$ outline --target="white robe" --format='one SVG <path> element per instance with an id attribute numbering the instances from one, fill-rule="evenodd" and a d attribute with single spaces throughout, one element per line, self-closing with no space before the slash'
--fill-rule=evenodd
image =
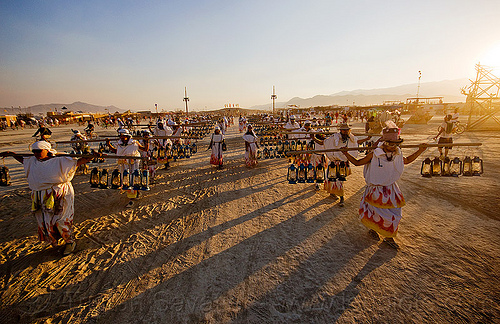
<path id="1" fill-rule="evenodd" d="M 340 133 L 336 133 L 324 140 L 324 145 L 325 149 L 337 149 L 345 147 L 352 148 L 358 148 L 357 139 L 354 135 L 350 134 L 347 142 L 343 141 Z M 336 161 L 338 160 L 346 162 L 347 158 L 340 152 L 326 152 L 327 157 L 332 161 Z M 357 158 L 358 154 L 358 150 L 348 151 L 353 157 Z"/>
<path id="2" fill-rule="evenodd" d="M 37 220 L 39 239 L 50 243 L 56 246 L 58 238 L 63 238 L 66 243 L 73 242 L 74 191 L 71 182 L 75 174 L 77 166 L 77 160 L 69 157 L 55 157 L 44 161 L 40 161 L 34 157 L 25 157 L 23 163 L 25 172 L 31 192 L 32 200 L 32 212 Z"/>
<path id="3" fill-rule="evenodd" d="M 155 128 L 153 132 L 154 134 L 154 136 L 171 136 L 173 133 L 172 129 L 170 127 L 166 126 L 164 126 L 164 129 Z M 168 145 L 172 146 L 172 143 L 170 139 L 158 139 L 158 141 L 164 148 Z"/>
<path id="4" fill-rule="evenodd" d="M 129 140 L 127 145 L 123 145 L 123 142 L 119 139 L 114 147 L 115 147 L 117 151 L 117 155 L 125 156 L 129 156 L 140 157 L 141 155 L 139 151 L 139 142 L 134 139 Z M 123 175 L 124 170 L 128 170 L 131 174 L 134 170 L 139 169 L 139 161 L 141 160 L 135 159 L 118 159 L 117 163 L 119 167 L 120 173 Z"/>
<path id="5" fill-rule="evenodd" d="M 284 129 L 288 131 L 292 131 L 296 130 L 300 128 L 300 126 L 297 122 L 291 123 L 290 121 L 285 124 Z M 297 138 L 297 135 L 288 134 L 288 139 L 293 139 Z"/>
<path id="6" fill-rule="evenodd" d="M 397 233 L 399 223 L 402 217 L 402 212 L 401 207 L 405 205 L 405 201 L 401 191 L 396 182 L 401 177 L 404 167 L 404 159 L 399 147 L 389 162 L 386 153 L 380 148 L 373 150 L 373 157 L 370 163 L 366 164 L 364 168 L 364 175 L 367 186 L 363 195 L 360 205 L 359 211 L 360 221 L 367 227 L 376 231 L 384 237 L 394 237 Z"/>
<path id="7" fill-rule="evenodd" d="M 358 147 L 357 140 L 354 135 L 350 134 L 346 141 L 343 141 L 340 133 L 336 133 L 324 140 L 324 149 L 336 149 L 345 147 L 354 148 Z M 324 186 L 325 190 L 332 194 L 340 196 L 344 196 L 343 179 L 336 179 L 332 181 L 328 179 L 325 179 Z M 340 152 L 326 152 L 325 154 L 329 160 L 337 164 L 341 163 L 340 161 L 346 162 L 347 158 Z M 358 154 L 358 151 L 348 151 L 352 156 L 356 158 Z M 347 166 L 346 175 L 351 175 L 351 169 Z M 330 163 L 326 163 L 325 168 L 327 168 Z"/>
<path id="8" fill-rule="evenodd" d="M 246 165 L 250 167 L 253 166 L 257 165 L 257 145 L 258 137 L 250 134 L 246 134 L 242 136 L 245 141 L 245 142 L 249 143 L 249 145 L 248 150 L 245 150 L 245 161 Z"/>
<path id="9" fill-rule="evenodd" d="M 224 135 L 222 134 L 212 134 L 211 141 L 211 154 L 210 163 L 216 165 L 222 165 L 223 162 L 223 158 L 222 143 L 224 139 Z"/>

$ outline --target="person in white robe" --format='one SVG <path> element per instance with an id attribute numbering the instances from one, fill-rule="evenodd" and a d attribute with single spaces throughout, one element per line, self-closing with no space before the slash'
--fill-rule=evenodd
<path id="1" fill-rule="evenodd" d="M 378 240 L 380 235 L 383 237 L 385 242 L 395 249 L 400 248 L 394 239 L 397 234 L 402 214 L 401 208 L 406 204 L 402 193 L 396 181 L 401 177 L 404 169 L 404 165 L 412 162 L 422 153 L 426 150 L 427 144 L 421 144 L 418 150 L 407 157 L 404 157 L 400 148 L 398 147 L 403 140 L 399 136 L 399 128 L 384 128 L 383 133 L 382 140 L 378 147 L 361 159 L 356 159 L 350 152 L 344 151 L 342 153 L 351 163 L 357 166 L 364 165 L 364 175 L 366 186 L 359 208 L 359 213 L 360 221 L 368 228 L 371 235 Z"/>
<path id="2" fill-rule="evenodd" d="M 344 168 L 344 174 L 340 174 L 336 172 L 330 172 L 325 179 L 324 185 L 324 189 L 336 200 L 338 200 L 340 196 L 339 206 L 344 207 L 344 187 L 343 182 L 346 181 L 346 177 L 352 173 L 347 158 L 340 152 L 326 152 L 326 156 L 329 161 L 328 165 L 324 165 L 326 169 L 330 168 L 331 170 Z M 359 144 L 360 144 L 368 138 L 359 140 L 357 137 L 350 133 L 350 126 L 347 124 L 341 124 L 339 127 L 339 133 L 335 133 L 324 140 L 323 144 L 325 150 L 344 148 L 344 147 L 351 148 L 357 148 Z M 358 155 L 358 151 L 350 151 L 351 155 L 356 158 Z"/>
<path id="3" fill-rule="evenodd" d="M 54 247 L 58 247 L 58 241 L 62 238 L 65 244 L 62 255 L 67 255 L 73 252 L 76 246 L 73 228 L 74 206 L 74 190 L 71 182 L 78 166 L 90 162 L 94 157 L 77 159 L 72 157 L 60 156 L 55 156 L 56 152 L 51 148 L 51 144 L 45 141 L 37 141 L 30 146 L 34 156 L 24 157 L 17 155 L 13 152 L 2 152 L 1 157 L 12 156 L 19 162 L 23 164 L 29 187 L 31 190 L 32 206 L 31 210 L 37 221 L 38 225 L 38 234 L 40 241 L 44 241 L 49 243 Z M 96 157 L 101 156 L 96 152 Z"/>
<path id="4" fill-rule="evenodd" d="M 248 124 L 247 128 L 247 132 L 242 136 L 245 142 L 245 163 L 247 167 L 255 167 L 257 164 L 257 150 L 259 146 L 258 145 L 258 138 L 254 133 L 252 125 Z"/>
<path id="5" fill-rule="evenodd" d="M 174 124 L 170 126 L 172 130 L 172 132 L 171 136 L 179 137 L 180 138 L 174 138 L 173 142 L 176 143 L 183 143 L 181 138 L 180 137 L 181 136 L 183 131 L 183 127 L 176 123 L 174 123 Z"/>
<path id="6" fill-rule="evenodd" d="M 241 134 L 244 130 L 245 131 L 246 126 L 247 122 L 245 117 L 242 117 L 240 114 L 239 121 L 239 131 Z"/>
<path id="7" fill-rule="evenodd" d="M 226 131 L 226 124 L 223 118 L 221 118 L 218 123 L 218 128 L 219 126 L 222 135 L 225 135 Z"/>
<path id="8" fill-rule="evenodd" d="M 171 139 L 166 138 L 164 139 L 158 139 L 154 141 L 157 150 L 164 152 L 163 156 L 158 159 L 158 164 L 164 164 L 164 168 L 167 169 L 169 168 L 169 162 L 168 158 L 170 150 L 172 147 L 172 143 Z M 173 132 L 171 128 L 165 125 L 164 121 L 159 121 L 153 131 L 154 136 L 160 137 L 167 136 L 172 136 Z"/>
<path id="9" fill-rule="evenodd" d="M 223 167 L 223 153 L 222 146 L 224 142 L 224 136 L 221 132 L 220 126 L 216 126 L 214 132 L 211 137 L 211 140 L 209 145 L 209 149 L 211 149 L 210 164 L 217 165 L 219 169 Z"/>
<path id="10" fill-rule="evenodd" d="M 289 132 L 300 129 L 300 125 L 296 122 L 296 119 L 294 115 L 292 115 L 289 120 L 284 126 L 283 128 L 288 132 Z M 288 139 L 292 139 L 296 138 L 296 135 L 288 134 L 287 137 Z"/>
<path id="11" fill-rule="evenodd" d="M 141 145 L 138 141 L 131 138 L 130 132 L 126 129 L 119 129 L 120 139 L 116 143 L 114 147 L 107 139 L 107 144 L 111 152 L 115 153 L 120 156 L 128 156 L 141 157 L 139 150 L 148 151 L 149 147 L 149 141 L 145 141 L 145 145 Z M 130 175 L 136 170 L 140 170 L 140 164 L 138 159 L 118 159 L 118 168 L 122 177 L 126 169 Z M 134 203 L 134 200 L 138 198 L 139 191 L 132 188 L 127 190 L 127 197 L 130 199 L 126 207 L 129 208 L 133 207 Z"/>

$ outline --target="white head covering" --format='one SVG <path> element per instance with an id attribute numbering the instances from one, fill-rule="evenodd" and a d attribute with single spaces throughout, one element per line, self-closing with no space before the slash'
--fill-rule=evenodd
<path id="1" fill-rule="evenodd" d="M 50 151 L 52 148 L 50 143 L 46 141 L 37 141 L 31 145 L 31 150 L 45 150 L 43 149 Z"/>
<path id="2" fill-rule="evenodd" d="M 131 136 L 131 135 L 128 129 L 122 129 L 124 128 L 118 130 L 119 135 Z"/>

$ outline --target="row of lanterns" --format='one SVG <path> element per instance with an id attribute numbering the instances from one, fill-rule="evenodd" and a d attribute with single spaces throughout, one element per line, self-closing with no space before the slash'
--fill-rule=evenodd
<path id="1" fill-rule="evenodd" d="M 462 161 L 459 157 L 455 157 L 452 159 L 445 157 L 442 161 L 438 156 L 433 159 L 427 158 L 422 161 L 421 170 L 420 174 L 424 177 L 443 176 L 449 176 L 458 177 L 459 175 L 466 176 L 480 176 L 483 172 L 483 160 L 476 156 L 472 158 L 470 156 L 466 156 Z"/>
<path id="2" fill-rule="evenodd" d="M 125 169 L 122 174 L 118 169 L 114 169 L 111 173 L 111 175 L 107 169 L 101 169 L 94 167 L 90 173 L 90 186 L 93 188 L 108 189 L 106 188 L 129 190 L 129 189 L 149 191 L 150 190 L 149 183 L 149 170 L 141 170 L 137 169 L 130 173 L 128 169 Z"/>
<path id="3" fill-rule="evenodd" d="M 205 127 L 199 127 L 188 130 L 185 130 L 181 133 L 184 135 L 196 137 L 203 138 L 210 132 L 210 128 L 207 126 L 203 126 Z"/>
<path id="4" fill-rule="evenodd" d="M 168 145 L 166 148 L 162 146 L 153 148 L 152 155 L 153 159 L 164 160 L 168 158 L 173 158 L 174 160 L 186 158 L 190 158 L 192 154 L 197 153 L 197 145 L 194 143 L 190 145 L 186 144 L 186 145 L 174 143 L 171 148 Z"/>
<path id="5" fill-rule="evenodd" d="M 297 166 L 295 164 L 291 164 L 288 168 L 287 179 L 290 184 L 303 183 L 322 183 L 327 179 L 330 181 L 340 180 L 341 181 L 345 181 L 347 176 L 348 168 L 348 162 L 340 161 L 333 162 L 333 160 L 325 170 L 324 166 L 321 162 L 317 166 L 313 166 L 311 163 L 307 164 L 302 163 Z M 326 171 L 326 177 L 324 176 Z"/>
<path id="6" fill-rule="evenodd" d="M 272 146 L 271 148 L 269 148 L 265 147 L 262 151 L 260 150 L 257 151 L 257 158 L 259 159 L 263 158 L 265 159 L 280 158 L 285 157 L 284 152 L 278 152 L 277 150 L 273 150 Z"/>
<path id="7" fill-rule="evenodd" d="M 186 135 L 187 136 L 203 138 L 204 137 L 210 132 L 210 128 L 207 126 L 200 127 L 196 127 L 196 129 L 193 125 L 192 129 L 182 131 L 182 135 Z M 144 131 L 142 130 L 135 130 L 137 131 L 132 131 L 132 136 L 143 137 L 144 135 Z"/>
<path id="8" fill-rule="evenodd" d="M 197 153 L 197 146 L 195 143 L 182 145 L 182 144 L 174 143 L 171 148 L 169 146 L 165 147 L 162 146 L 158 147 L 155 146 L 152 151 L 152 155 L 153 159 L 165 160 L 167 157 L 172 158 L 175 160 L 185 158 L 190 158 L 192 154 Z M 105 153 L 109 153 L 109 151 L 105 145 L 101 143 L 99 146 L 99 152 Z M 105 159 L 95 159 L 98 160 L 92 162 L 103 162 Z"/>
<path id="9" fill-rule="evenodd" d="M 286 152 L 297 151 L 310 150 L 314 150 L 315 145 L 314 141 L 300 140 L 278 140 L 275 145 L 266 143 L 261 140 L 261 145 L 263 148 L 261 153 L 258 149 L 258 156 L 261 155 L 264 159 L 273 158 L 281 158 L 286 157 Z"/>
<path id="10" fill-rule="evenodd" d="M 260 136 L 262 135 L 266 135 L 275 133 L 279 131 L 281 131 L 281 129 L 279 125 L 266 125 L 262 126 L 254 126 L 253 129 L 256 135 Z"/>

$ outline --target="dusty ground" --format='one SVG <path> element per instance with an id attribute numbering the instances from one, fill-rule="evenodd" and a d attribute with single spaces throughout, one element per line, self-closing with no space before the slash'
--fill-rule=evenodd
<path id="1" fill-rule="evenodd" d="M 75 223 L 78 246 L 75 254 L 62 258 L 57 250 L 37 242 L 36 222 L 30 213 L 29 193 L 20 165 L 10 158 L 6 160 L 14 179 L 12 187 L 0 187 L 0 316 L 2 323 L 35 322 L 60 323 L 333 323 L 367 322 L 372 323 L 471 323 L 499 322 L 500 314 L 499 298 L 500 242 L 500 132 L 464 133 L 456 142 L 482 141 L 484 146 L 472 149 L 454 149 L 452 155 L 476 154 L 484 159 L 485 174 L 480 177 L 441 178 L 423 178 L 418 174 L 423 157 L 435 155 L 435 150 L 429 151 L 408 167 L 399 183 L 407 201 L 397 240 L 401 246 L 400 252 L 372 239 L 358 220 L 357 211 L 364 185 L 361 166 L 355 168 L 345 184 L 347 192 L 345 208 L 338 207 L 324 190 L 315 193 L 311 184 L 289 185 L 285 178 L 287 164 L 284 159 L 262 160 L 256 169 L 244 167 L 242 139 L 234 126 L 229 129 L 225 169 L 217 170 L 208 164 L 207 141 L 202 141 L 197 155 L 174 164 L 170 171 L 161 170 L 156 184 L 143 196 L 134 209 L 123 209 L 127 199 L 116 190 L 90 189 L 87 176 L 75 176 Z M 27 144 L 34 130 L 0 133 L 0 150 L 27 151 Z M 435 118 L 427 125 L 408 125 L 402 130 L 406 143 L 419 143 L 435 133 L 441 118 Z M 56 128 L 54 139 L 68 139 L 70 135 L 68 128 Z"/>

